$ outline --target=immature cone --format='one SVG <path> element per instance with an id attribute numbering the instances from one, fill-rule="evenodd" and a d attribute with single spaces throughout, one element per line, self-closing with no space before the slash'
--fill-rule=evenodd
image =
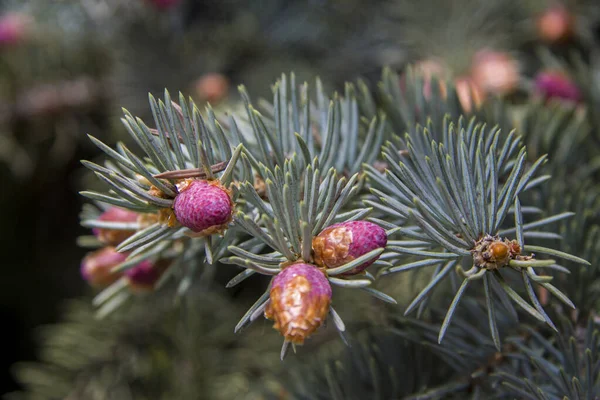
<path id="1" fill-rule="evenodd" d="M 332 293 L 331 287 L 324 273 L 313 265 L 302 263 L 297 263 L 289 266 L 273 278 L 270 294 L 270 300 L 265 310 L 265 317 L 274 321 L 274 328 L 280 332 L 289 343 L 301 344 L 325 321 L 330 305 Z"/>
<path id="2" fill-rule="evenodd" d="M 486 235 L 476 243 L 475 247 L 472 251 L 474 263 L 476 266 L 490 270 L 494 270 L 506 266 L 511 260 L 521 258 L 521 248 L 519 244 L 516 240 L 502 239 L 498 236 Z"/>
<path id="3" fill-rule="evenodd" d="M 103 243 L 110 246 L 116 246 L 134 234 L 136 230 L 121 230 L 101 228 L 93 228 L 93 234 Z M 98 219 L 99 221 L 112 222 L 121 222 L 126 223 L 137 222 L 139 214 L 135 212 L 117 207 L 111 207 L 102 213 Z"/>
<path id="4" fill-rule="evenodd" d="M 184 226 L 197 233 L 201 236 L 205 236 L 221 232 L 227 227 L 232 218 L 233 206 L 229 191 L 217 181 L 195 180 L 188 180 L 179 185 L 181 190 L 174 201 L 173 209 L 177 220 Z"/>
<path id="5" fill-rule="evenodd" d="M 170 263 L 164 260 L 154 263 L 149 260 L 144 260 L 132 268 L 125 271 L 125 276 L 131 290 L 135 292 L 139 292 L 152 291 L 162 275 L 168 267 Z"/>
<path id="6" fill-rule="evenodd" d="M 547 72 L 542 72 L 537 75 L 534 82 L 536 92 L 542 95 L 545 99 L 556 98 L 576 102 L 582 101 L 582 96 L 580 90 L 570 78 L 562 72 L 556 71 L 545 71 Z"/>
<path id="7" fill-rule="evenodd" d="M 471 74 L 474 84 L 488 92 L 500 95 L 507 94 L 513 92 L 517 87 L 519 80 L 519 66 L 515 59 L 505 52 L 488 50 L 481 50 L 474 56 L 471 70 Z"/>
<path id="8" fill-rule="evenodd" d="M 212 103 L 216 103 L 223 99 L 228 94 L 229 86 L 229 81 L 224 75 L 217 73 L 209 73 L 199 78 L 194 84 L 194 88 L 200 99 Z"/>
<path id="9" fill-rule="evenodd" d="M 326 268 L 335 268 L 343 265 L 376 249 L 385 247 L 387 243 L 387 236 L 385 230 L 376 224 L 366 221 L 351 221 L 342 223 L 335 224 L 325 229 L 314 238 L 312 244 L 315 262 L 318 266 Z M 356 274 L 363 271 L 374 262 L 377 258 L 366 262 L 347 272 L 343 275 L 349 275 Z"/>
<path id="10" fill-rule="evenodd" d="M 0 17 L 0 46 L 10 46 L 15 45 L 21 42 L 26 38 L 31 21 L 29 17 L 23 14 L 17 13 L 9 13 Z"/>
<path id="11" fill-rule="evenodd" d="M 568 40 L 572 35 L 574 30 L 575 20 L 574 16 L 562 5 L 556 5 L 549 8 L 540 15 L 538 16 L 536 24 L 538 32 L 541 38 L 547 42 L 554 43 Z"/>
<path id="12" fill-rule="evenodd" d="M 119 273 L 112 273 L 111 270 L 116 266 L 126 260 L 127 255 L 116 251 L 114 247 L 106 247 L 90 253 L 83 259 L 80 267 L 81 275 L 91 286 L 98 287 L 104 287 L 108 286 L 120 278 L 123 275 Z"/>

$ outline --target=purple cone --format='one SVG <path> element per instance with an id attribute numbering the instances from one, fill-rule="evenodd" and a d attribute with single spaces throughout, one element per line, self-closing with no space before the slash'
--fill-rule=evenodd
<path id="1" fill-rule="evenodd" d="M 231 199 L 227 190 L 217 182 L 215 183 L 202 180 L 193 180 L 186 188 L 181 191 L 175 199 L 173 207 L 177 220 L 184 226 L 197 233 L 211 234 L 216 233 L 224 229 L 231 220 L 233 208 Z"/>
<path id="2" fill-rule="evenodd" d="M 385 230 L 376 224 L 366 221 L 351 221 L 342 223 L 335 224 L 325 229 L 313 239 L 313 247 L 315 262 L 320 266 L 327 268 L 335 268 L 343 265 L 378 248 L 386 247 L 387 241 L 387 236 Z M 377 258 L 358 266 L 350 271 L 343 275 L 351 275 L 361 272 L 373 263 Z"/>
<path id="3" fill-rule="evenodd" d="M 130 284 L 142 286 L 153 286 L 160 277 L 161 273 L 159 269 L 155 268 L 154 264 L 148 260 L 144 260 L 138 264 L 134 267 L 125 271 L 125 275 L 130 283 Z"/>
<path id="4" fill-rule="evenodd" d="M 27 33 L 28 26 L 30 22 L 28 17 L 26 15 L 17 13 L 11 13 L 0 16 L 0 46 L 11 46 L 17 44 L 23 40 Z"/>
<path id="5" fill-rule="evenodd" d="M 576 84 L 567 76 L 559 72 L 540 72 L 535 79 L 535 90 L 547 99 L 556 98 L 577 102 L 582 101 L 582 96 L 580 91 Z"/>
<path id="6" fill-rule="evenodd" d="M 275 321 L 274 326 L 289 342 L 300 344 L 314 332 L 326 319 L 331 301 L 332 291 L 328 280 L 324 273 L 315 266 L 303 263 L 297 263 L 289 266 L 273 278 L 270 293 L 270 300 L 265 311 L 265 317 Z"/>
<path id="7" fill-rule="evenodd" d="M 80 270 L 82 277 L 91 285 L 97 287 L 105 287 L 116 281 L 122 275 L 120 274 L 110 272 L 114 267 L 126 260 L 127 255 L 116 251 L 113 247 L 106 247 L 87 254 L 81 263 Z"/>
<path id="8" fill-rule="evenodd" d="M 99 228 L 93 228 L 92 232 L 99 240 L 105 244 L 113 246 L 117 246 L 122 242 L 134 234 L 135 230 L 122 230 Z M 109 208 L 100 215 L 98 219 L 99 221 L 114 222 L 136 222 L 138 218 L 139 214 L 133 211 L 128 210 L 113 206 Z"/>

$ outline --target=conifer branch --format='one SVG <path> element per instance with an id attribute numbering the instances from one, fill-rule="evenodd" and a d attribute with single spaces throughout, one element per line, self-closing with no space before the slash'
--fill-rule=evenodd
<path id="1" fill-rule="evenodd" d="M 390 166 L 384 177 L 369 170 L 368 174 L 378 180 L 388 180 L 387 190 L 374 190 L 380 201 L 403 217 L 407 223 L 417 224 L 413 230 L 401 225 L 403 236 L 423 242 L 419 248 L 391 244 L 390 251 L 398 253 L 400 263 L 406 255 L 421 256 L 423 263 L 408 263 L 408 269 L 439 265 L 446 259 L 455 259 L 446 264 L 443 270 L 437 270 L 430 282 L 407 309 L 408 313 L 430 295 L 432 291 L 455 266 L 463 279 L 463 283 L 449 309 L 439 337 L 440 342 L 468 283 L 486 276 L 498 283 L 510 298 L 531 315 L 552 324 L 543 311 L 530 306 L 506 281 L 504 275 L 513 270 L 529 272 L 521 276 L 529 282 L 545 286 L 551 284 L 541 281 L 534 271 L 536 267 L 554 265 L 555 261 L 539 262 L 533 255 L 525 255 L 525 230 L 536 233 L 536 228 L 572 215 L 568 213 L 536 221 L 525 226 L 519 198 L 530 186 L 537 171 L 546 160 L 543 155 L 527 169 L 525 147 L 519 145 L 519 138 L 512 133 L 501 141 L 501 131 L 494 129 L 489 131 L 472 119 L 468 124 L 461 118 L 456 126 L 447 119 L 443 131 L 436 133 L 431 125 L 426 129 L 417 128 L 416 133 L 388 142 L 384 147 L 384 156 Z M 516 240 L 498 237 L 509 213 L 514 215 Z M 589 265 L 586 260 L 544 247 L 532 247 L 535 251 Z M 566 297 L 552 286 L 553 293 L 567 302 Z M 459 265 L 464 262 L 473 267 L 464 272 Z M 405 262 L 399 268 L 393 267 L 389 271 L 406 271 Z M 485 294 L 489 301 L 496 301 L 488 289 Z M 408 154 L 400 154 L 399 149 L 408 149 Z M 492 333 L 496 330 L 491 320 L 490 327 Z M 537 307 L 539 303 L 533 295 L 532 300 Z M 487 277 L 483 281 L 489 286 Z"/>

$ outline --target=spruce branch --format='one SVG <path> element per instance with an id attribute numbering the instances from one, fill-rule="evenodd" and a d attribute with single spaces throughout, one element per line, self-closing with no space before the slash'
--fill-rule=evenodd
<path id="1" fill-rule="evenodd" d="M 438 343 L 438 333 L 440 329 L 439 319 L 443 318 L 446 310 L 433 310 L 432 322 L 399 316 L 393 317 L 395 322 L 391 330 L 395 334 L 427 349 L 442 360 L 453 372 L 439 387 L 433 386 L 409 398 L 414 399 L 442 392 L 447 396 L 454 396 L 459 399 L 471 392 L 474 399 L 493 394 L 495 381 L 491 374 L 506 363 L 508 359 L 505 353 L 506 343 L 501 351 L 497 346 L 498 336 L 510 333 L 515 330 L 515 319 L 511 312 L 503 307 L 498 307 L 494 314 L 495 320 L 491 338 L 481 332 L 490 328 L 486 309 L 490 306 L 489 301 L 485 304 L 471 296 L 465 296 L 463 306 L 456 313 L 454 324 L 448 328 L 443 345 Z"/>
<path id="2" fill-rule="evenodd" d="M 456 83 L 448 80 L 442 76 L 429 76 L 418 69 L 416 65 L 408 65 L 403 73 L 398 73 L 389 68 L 384 69 L 374 97 L 365 82 L 359 80 L 356 85 L 359 106 L 363 114 L 367 116 L 375 116 L 379 106 L 388 117 L 388 123 L 392 131 L 397 133 L 414 131 L 415 124 L 428 125 L 430 120 L 434 127 L 433 132 L 443 132 L 444 126 L 444 119 L 448 114 L 452 120 L 457 120 L 461 115 L 476 116 L 478 121 L 487 123 L 492 126 L 499 125 L 502 130 L 510 130 L 514 125 L 510 107 L 504 102 L 497 99 L 490 99 L 477 107 L 470 106 L 476 96 L 473 92 L 459 93 Z"/>
<path id="3" fill-rule="evenodd" d="M 235 229 L 229 231 L 235 193 L 227 189 L 234 180 L 245 177 L 244 173 L 235 167 L 242 150 L 242 144 L 234 148 L 234 142 L 227 136 L 209 107 L 205 118 L 193 102 L 187 102 L 180 93 L 178 105 L 172 100 L 166 90 L 164 101 L 158 101 L 150 95 L 150 104 L 156 128 L 150 128 L 140 119 L 125 111 L 123 122 L 136 142 L 145 153 L 142 157 L 137 156 L 121 142 L 113 149 L 95 138 L 89 137 L 109 158 L 104 165 L 83 161 L 109 188 L 108 194 L 84 190 L 83 195 L 95 201 L 103 209 L 102 213 L 87 211 L 82 213 L 82 225 L 93 229 L 96 240 L 84 239 L 89 246 L 106 247 L 88 255 L 87 263 L 81 268 L 90 270 L 83 275 L 92 283 L 105 288 L 96 298 L 99 316 L 106 316 L 132 297 L 133 281 L 144 263 L 165 263 L 168 259 L 168 266 L 145 278 L 144 285 L 156 290 L 175 275 L 179 278 L 178 298 L 186 293 L 192 281 L 198 274 L 199 265 L 203 265 L 200 279 L 205 281 L 214 274 L 214 265 L 225 253 L 228 245 L 239 243 L 242 238 Z M 123 259 L 112 254 L 111 262 L 107 257 L 112 252 L 124 253 Z M 201 240 L 189 240 L 199 236 Z"/>
<path id="4" fill-rule="evenodd" d="M 120 250 L 134 250 L 142 246 L 151 246 L 187 230 L 179 225 L 173 214 L 173 201 L 180 191 L 182 180 L 187 178 L 220 179 L 223 185 L 228 186 L 234 178 L 234 167 L 241 150 L 241 145 L 234 150 L 231 143 L 209 108 L 209 118 L 204 118 L 193 102 L 187 102 L 180 93 L 179 104 L 172 101 L 169 93 L 165 91 L 165 101 L 158 101 L 150 94 L 150 102 L 156 128 L 150 128 L 140 119 L 125 111 L 125 116 L 122 120 L 128 131 L 146 154 L 139 158 L 122 143 L 118 143 L 115 150 L 95 138 L 89 137 L 110 159 L 104 166 L 83 160 L 84 165 L 93 171 L 110 189 L 107 194 L 84 190 L 81 194 L 94 200 L 143 213 L 153 214 L 157 217 L 156 223 L 139 230 L 134 237 L 121 244 Z M 87 220 L 86 225 L 91 226 L 93 222 Z"/>
<path id="5" fill-rule="evenodd" d="M 18 363 L 12 367 L 12 372 L 23 388 L 20 392 L 7 394 L 6 398 L 13 400 L 24 399 L 54 400 L 65 399 L 121 400 L 125 394 L 133 398 L 172 399 L 196 398 L 209 399 L 228 399 L 260 390 L 273 373 L 269 359 L 276 359 L 278 351 L 273 351 L 263 332 L 249 333 L 241 339 L 230 330 L 240 305 L 218 292 L 205 290 L 195 281 L 184 302 L 173 305 L 174 290 L 161 291 L 154 296 L 138 299 L 117 310 L 102 320 L 96 319 L 96 311 L 87 298 L 67 302 L 61 321 L 41 328 L 36 335 L 40 350 L 38 361 Z M 256 381 L 257 370 L 263 379 Z"/>
<path id="6" fill-rule="evenodd" d="M 571 260 L 561 260 L 561 266 L 570 272 L 568 276 L 557 274 L 558 271 L 548 271 L 561 286 L 569 298 L 573 299 L 578 308 L 569 313 L 572 322 L 576 324 L 586 323 L 588 318 L 596 312 L 600 293 L 597 286 L 599 245 L 598 236 L 600 234 L 598 217 L 600 209 L 599 188 L 592 179 L 573 180 L 559 179 L 553 179 L 547 185 L 530 194 L 531 200 L 545 206 L 545 213 L 550 215 L 560 210 L 570 209 L 576 213 L 573 218 L 558 221 L 552 224 L 553 229 L 559 234 L 562 240 L 557 244 L 557 249 L 567 253 L 580 255 L 592 264 L 588 267 L 579 265 Z M 540 296 L 546 303 L 552 303 L 542 289 Z M 582 176 L 586 174 L 580 169 Z"/>
<path id="7" fill-rule="evenodd" d="M 515 118 L 515 123 L 522 134 L 523 141 L 532 156 L 548 155 L 552 162 L 547 165 L 554 179 L 559 179 L 568 174 L 572 174 L 574 179 L 585 179 L 598 168 L 600 162 L 597 156 L 598 148 L 593 136 L 593 130 L 590 122 L 588 112 L 575 104 L 556 101 L 544 102 L 540 100 L 532 100 L 531 104 L 525 105 L 521 115 Z"/>
<path id="8" fill-rule="evenodd" d="M 473 119 L 468 124 L 461 118 L 456 126 L 446 118 L 444 132 L 430 133 L 430 129 L 417 128 L 416 133 L 388 142 L 384 147 L 384 157 L 390 165 L 384 176 L 372 168 L 367 169 L 369 176 L 388 182 L 387 191 L 373 190 L 383 204 L 404 217 L 408 223 L 416 224 L 401 227 L 400 234 L 418 242 L 390 241 L 387 249 L 399 255 L 394 267 L 387 269 L 384 274 L 415 268 L 433 266 L 437 268 L 430 282 L 407 308 L 406 313 L 413 311 L 454 268 L 462 280 L 439 332 L 439 342 L 443 338 L 458 304 L 469 285 L 484 278 L 489 305 L 496 300 L 489 289 L 490 284 L 499 285 L 505 294 L 524 310 L 539 320 L 555 326 L 542 308 L 530 285 L 539 285 L 546 288 L 570 307 L 575 307 L 560 291 L 535 272 L 540 268 L 553 268 L 557 262 L 550 260 L 537 260 L 534 254 L 526 255 L 523 250 L 590 265 L 585 260 L 551 248 L 525 245 L 525 232 L 537 235 L 539 227 L 573 215 L 566 213 L 525 225 L 519 197 L 543 181 L 533 178 L 546 159 L 543 155 L 527 169 L 525 147 L 519 145 L 519 139 L 513 132 L 501 141 L 501 132 L 497 129 L 487 130 Z M 505 277 L 511 271 L 519 272 L 533 306 L 529 305 L 512 287 Z M 501 238 L 502 228 L 508 214 L 513 214 L 516 239 Z M 408 256 L 418 256 L 424 264 L 400 264 Z M 490 330 L 495 333 L 493 310 L 490 306 Z M 463 270 L 461 265 L 469 266 L 468 270 Z M 407 149 L 405 154 L 398 149 Z"/>
<path id="9" fill-rule="evenodd" d="M 317 79 L 313 89 L 306 83 L 297 86 L 295 75 L 291 73 L 289 79 L 284 73 L 273 87 L 273 103 L 262 100 L 254 104 L 243 86 L 239 88 L 247 111 L 245 116 L 239 115 L 236 121 L 230 119 L 228 123 L 238 131 L 240 140 L 252 155 L 250 161 L 260 174 L 259 162 L 272 170 L 276 166 L 282 167 L 285 160 L 295 154 L 302 159 L 298 166 L 308 166 L 318 155 L 322 170 L 328 170 L 333 167 L 338 171 L 348 177 L 362 171 L 362 163 L 373 164 L 378 157 L 385 131 L 385 116 L 381 113 L 376 113 L 367 119 L 360 115 L 355 87 L 350 84 L 346 85 L 343 97 L 336 93 L 329 97 L 324 91 L 321 81 Z M 315 95 L 310 97 L 314 89 Z"/>
<path id="10" fill-rule="evenodd" d="M 422 388 L 431 386 L 432 382 L 447 379 L 451 374 L 451 370 L 441 363 L 431 351 L 406 339 L 374 327 L 370 327 L 358 332 L 351 348 L 339 349 L 329 345 L 312 360 L 302 363 L 298 362 L 290 365 L 286 374 L 281 374 L 276 390 L 282 390 L 293 398 L 322 400 L 329 399 L 405 399 L 418 393 L 423 394 Z M 441 398 L 445 393 L 441 390 L 431 396 L 421 398 Z M 278 393 L 269 391 L 268 395 L 274 396 Z"/>
<path id="11" fill-rule="evenodd" d="M 335 168 L 330 168 L 325 175 L 321 173 L 318 157 L 310 165 L 303 167 L 296 157 L 292 156 L 284 161 L 283 167 L 277 166 L 272 170 L 261 164 L 261 175 L 265 177 L 266 189 L 269 201 L 263 200 L 249 181 L 241 183 L 239 189 L 240 195 L 253 205 L 249 212 L 239 211 L 235 217 L 235 222 L 252 237 L 261 241 L 271 252 L 257 254 L 238 246 L 232 245 L 227 248 L 234 255 L 221 259 L 222 263 L 239 265 L 247 270 L 233 278 L 228 287 L 238 284 L 255 273 L 277 277 L 288 268 L 300 265 L 310 265 L 317 269 L 314 254 L 314 237 L 334 222 L 341 223 L 351 220 L 358 215 L 366 215 L 368 209 L 355 209 L 340 220 L 341 210 L 357 194 L 357 173 L 348 179 L 338 177 Z M 392 298 L 370 287 L 373 277 L 364 271 L 358 277 L 352 278 L 345 275 L 360 266 L 376 259 L 384 252 L 385 248 L 377 248 L 353 259 L 335 268 L 321 269 L 330 284 L 347 288 L 359 288 L 379 299 L 391 303 L 396 303 Z M 236 327 L 236 332 L 253 321 L 274 301 L 271 284 L 266 291 L 243 317 Z M 341 334 L 345 330 L 344 323 L 332 307 L 331 310 L 335 324 Z M 285 354 L 290 340 L 286 337 L 282 351 L 282 358 Z M 247 160 L 246 154 L 242 154 L 242 159 Z M 294 171 L 300 171 L 300 176 Z"/>
<path id="12" fill-rule="evenodd" d="M 532 329 L 528 330 L 530 337 L 525 340 L 516 338 L 509 341 L 520 353 L 517 359 L 521 364 L 517 374 L 509 371 L 500 371 L 496 375 L 500 382 L 499 390 L 509 395 L 517 395 L 521 398 L 528 399 L 549 398 L 592 399 L 598 397 L 600 390 L 600 375 L 599 371 L 600 361 L 598 354 L 600 348 L 597 324 L 590 318 L 585 329 L 576 329 L 564 315 L 561 319 L 560 331 L 555 333 L 553 337 L 546 337 Z"/>

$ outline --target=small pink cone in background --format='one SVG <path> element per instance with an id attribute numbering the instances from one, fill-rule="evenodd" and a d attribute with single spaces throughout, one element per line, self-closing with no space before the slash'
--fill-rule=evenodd
<path id="1" fill-rule="evenodd" d="M 582 100 L 582 95 L 580 90 L 576 84 L 565 74 L 559 71 L 545 71 L 537 74 L 534 81 L 535 91 L 547 99 L 555 98 L 574 102 L 578 102 Z"/>
<path id="2" fill-rule="evenodd" d="M 504 95 L 512 92 L 517 88 L 520 78 L 518 62 L 506 52 L 489 50 L 485 49 L 478 52 L 473 58 L 471 70 L 471 76 L 475 85 L 487 92 L 498 95 Z"/>
<path id="3" fill-rule="evenodd" d="M 116 266 L 126 260 L 127 255 L 116 251 L 114 247 L 103 247 L 105 248 L 88 253 L 82 261 L 80 268 L 82 277 L 92 286 L 102 288 L 108 286 L 120 278 L 123 275 L 119 273 L 112 273 L 111 270 Z"/>

